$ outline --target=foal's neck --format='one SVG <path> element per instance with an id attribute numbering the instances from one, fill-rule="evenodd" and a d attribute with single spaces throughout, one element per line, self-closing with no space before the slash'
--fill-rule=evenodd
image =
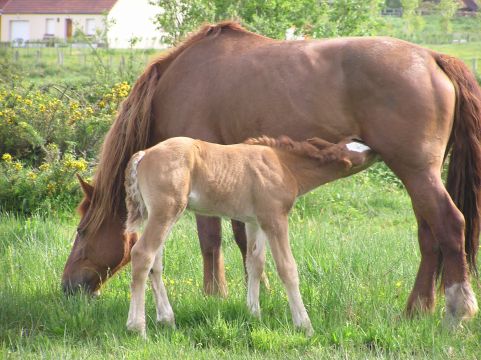
<path id="1" fill-rule="evenodd" d="M 319 160 L 298 155 L 283 151 L 279 151 L 278 156 L 288 170 L 289 169 L 292 175 L 296 180 L 298 188 L 298 196 L 302 195 L 324 184 L 348 175 L 345 167 L 343 163 L 337 161 L 333 161 L 325 164 L 320 164 Z"/>

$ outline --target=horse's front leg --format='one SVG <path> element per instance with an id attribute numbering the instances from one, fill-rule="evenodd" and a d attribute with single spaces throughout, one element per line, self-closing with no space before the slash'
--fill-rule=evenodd
<path id="1" fill-rule="evenodd" d="M 260 317 L 259 292 L 261 275 L 262 277 L 265 261 L 266 234 L 259 228 L 258 224 L 246 224 L 247 240 L 246 268 L 248 277 L 247 288 L 247 306 L 252 315 L 256 317 Z"/>
<path id="2" fill-rule="evenodd" d="M 242 255 L 245 272 L 247 278 L 246 256 L 247 250 L 246 227 L 244 223 L 236 220 L 231 220 L 235 240 L 240 250 Z M 266 274 L 264 271 L 261 275 L 261 279 L 266 289 L 270 289 L 270 285 Z"/>
<path id="3" fill-rule="evenodd" d="M 261 228 L 267 236 L 273 257 L 276 265 L 277 271 L 286 289 L 292 316 L 295 327 L 304 330 L 307 336 L 312 336 L 313 332 L 312 326 L 301 296 L 299 286 L 299 278 L 296 263 L 289 244 L 288 229 L 288 220 L 286 214 L 273 215 L 269 218 L 263 219 L 260 223 Z"/>
<path id="4" fill-rule="evenodd" d="M 203 258 L 204 272 L 204 292 L 208 295 L 219 295 L 226 297 L 228 292 L 225 278 L 224 263 L 221 248 L 221 222 L 220 218 L 214 217 L 197 216 L 196 217 L 198 234 Z"/>

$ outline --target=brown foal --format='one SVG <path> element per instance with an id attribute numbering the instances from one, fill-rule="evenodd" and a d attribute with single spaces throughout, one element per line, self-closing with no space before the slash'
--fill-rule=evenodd
<path id="1" fill-rule="evenodd" d="M 247 307 L 254 316 L 260 317 L 259 286 L 265 260 L 265 241 L 269 243 L 278 273 L 286 289 L 294 325 L 312 336 L 313 330 L 299 291 L 299 281 L 297 269 L 288 241 L 288 215 L 297 197 L 321 185 L 362 170 L 374 161 L 375 155 L 367 146 L 350 138 L 335 144 L 316 138 L 301 142 L 295 142 L 286 137 L 275 139 L 264 137 L 248 140 L 246 144 L 220 145 L 178 136 L 165 141 L 149 149 L 134 154 L 126 169 L 126 205 L 128 212 L 126 232 L 130 234 L 138 230 L 143 220 L 147 219 L 144 232 L 131 250 L 132 270 L 132 295 L 127 325 L 129 329 L 138 331 L 145 336 L 145 284 L 149 272 L 155 297 L 158 321 L 174 325 L 174 316 L 162 279 L 162 253 L 165 240 L 174 225 L 186 208 L 198 214 L 223 216 L 245 222 L 247 231 L 246 265 L 248 277 Z"/>

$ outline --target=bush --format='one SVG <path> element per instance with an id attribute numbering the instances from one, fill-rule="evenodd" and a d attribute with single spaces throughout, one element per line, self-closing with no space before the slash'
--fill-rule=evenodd
<path id="1" fill-rule="evenodd" d="M 100 145 L 105 134 L 111 125 L 119 104 L 129 94 L 130 86 L 127 82 L 119 82 L 112 85 L 95 83 L 66 86 L 57 85 L 39 86 L 24 82 L 16 75 L 15 81 L 0 82 L 0 209 L 17 212 L 31 213 L 38 210 L 69 209 L 78 202 L 80 194 L 74 173 L 79 173 L 87 177 L 91 174 Z M 6 75 L 0 70 L 0 77 Z"/>
<path id="2" fill-rule="evenodd" d="M 63 210 L 71 208 L 77 203 L 79 196 L 79 188 L 74 175 L 78 173 L 85 176 L 89 173 L 89 164 L 84 158 L 77 157 L 70 153 L 61 154 L 56 145 L 50 143 L 47 147 L 47 152 L 43 162 L 38 166 L 30 166 L 21 161 L 16 159 L 9 152 L 2 155 L 0 166 L 0 196 L 1 210 L 28 213 L 40 210 L 52 211 Z"/>

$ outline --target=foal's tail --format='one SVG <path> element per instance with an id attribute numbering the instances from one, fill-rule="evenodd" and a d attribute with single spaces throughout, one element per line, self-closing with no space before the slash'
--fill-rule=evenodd
<path id="1" fill-rule="evenodd" d="M 450 56 L 434 53 L 435 59 L 438 65 L 446 74 L 455 86 L 456 92 L 456 107 L 453 127 L 447 150 L 451 149 L 451 157 L 448 170 L 447 189 L 455 204 L 465 217 L 465 246 L 466 256 L 471 272 L 477 275 L 476 255 L 479 247 L 481 204 L 481 90 L 474 76 L 462 61 Z"/>
<path id="2" fill-rule="evenodd" d="M 144 150 L 134 154 L 126 167 L 125 178 L 126 204 L 128 214 L 126 222 L 126 233 L 134 233 L 140 228 L 147 212 L 138 184 L 138 172 L 137 170 L 139 163 L 145 154 Z"/>

